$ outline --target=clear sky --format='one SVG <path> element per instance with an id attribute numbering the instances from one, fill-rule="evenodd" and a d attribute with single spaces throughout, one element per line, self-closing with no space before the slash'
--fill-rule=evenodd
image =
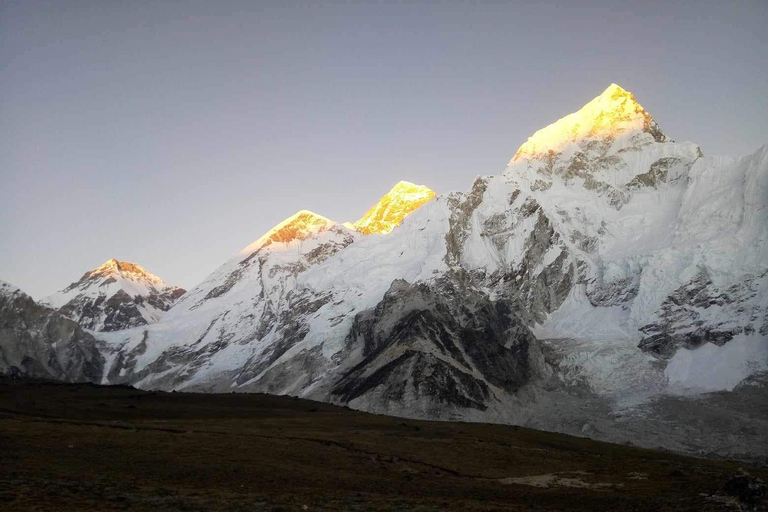
<path id="1" fill-rule="evenodd" d="M 39 298 L 78 279 L 82 273 L 113 257 L 136 262 L 171 283 L 191 288 L 243 246 L 298 209 L 309 209 L 338 221 L 356 220 L 399 179 L 427 185 L 439 192 L 468 189 L 476 175 L 497 174 L 531 133 L 582 106 L 614 82 L 631 91 L 671 138 L 698 142 L 706 154 L 744 155 L 768 142 L 768 2 L 569 2 L 379 2 L 135 1 L 131 2 L 0 0 L 0 277 Z"/>

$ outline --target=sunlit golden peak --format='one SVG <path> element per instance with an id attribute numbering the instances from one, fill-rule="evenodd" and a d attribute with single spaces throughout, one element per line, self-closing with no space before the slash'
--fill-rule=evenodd
<path id="1" fill-rule="evenodd" d="M 633 96 L 632 94 L 624 89 L 620 86 L 612 82 L 600 96 L 606 96 L 611 97 L 615 95 Z"/>
<path id="2" fill-rule="evenodd" d="M 661 141 L 665 138 L 652 118 L 635 99 L 634 95 L 616 84 L 611 84 L 604 92 L 577 111 L 536 132 L 521 146 L 512 160 L 513 162 L 523 157 L 534 157 L 552 150 L 557 152 L 565 146 L 589 138 L 613 138 L 622 133 L 635 130 L 650 132 L 656 140 Z"/>
<path id="3" fill-rule="evenodd" d="M 97 268 L 85 274 L 85 276 L 102 276 L 112 274 L 119 274 L 125 277 L 140 278 L 143 280 L 155 283 L 163 283 L 162 279 L 152 274 L 139 265 L 128 261 L 122 261 L 112 258 Z"/>
<path id="4" fill-rule="evenodd" d="M 301 210 L 287 218 L 275 226 L 258 240 L 257 243 L 261 242 L 262 244 L 276 242 L 280 242 L 285 243 L 294 240 L 303 240 L 314 234 L 332 227 L 335 223 L 327 218 L 317 214 L 308 210 Z"/>
<path id="5" fill-rule="evenodd" d="M 141 273 L 146 272 L 142 267 L 136 264 L 126 261 L 120 261 L 114 258 L 112 258 L 100 266 L 95 269 L 94 268 L 94 272 L 101 271 L 123 271 Z"/>
<path id="6" fill-rule="evenodd" d="M 387 234 L 397 227 L 408 214 L 432 199 L 436 194 L 426 186 L 418 185 L 405 181 L 400 181 L 371 208 L 364 216 L 352 225 L 355 229 L 367 235 L 372 234 Z"/>

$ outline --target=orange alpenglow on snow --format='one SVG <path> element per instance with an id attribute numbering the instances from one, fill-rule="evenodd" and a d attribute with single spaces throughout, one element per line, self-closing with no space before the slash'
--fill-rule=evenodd
<path id="1" fill-rule="evenodd" d="M 119 261 L 113 258 L 107 261 L 103 264 L 95 269 L 84 274 L 83 279 L 87 276 L 119 274 L 122 277 L 132 280 L 144 280 L 154 284 L 165 284 L 161 279 L 138 265 L 127 261 Z"/>
<path id="2" fill-rule="evenodd" d="M 556 152 L 568 144 L 591 138 L 610 138 L 615 137 L 626 131 L 635 130 L 646 131 L 661 139 L 665 138 L 652 118 L 636 100 L 632 93 L 615 84 L 611 84 L 601 95 L 595 98 L 578 111 L 567 116 L 534 133 L 518 150 L 512 160 L 514 162 L 521 158 L 534 158 L 551 150 Z"/>
<path id="3" fill-rule="evenodd" d="M 324 231 L 336 224 L 334 222 L 322 216 L 308 210 L 302 210 L 289 217 L 274 227 L 259 240 L 265 242 L 275 242 L 286 243 L 295 240 L 303 240 L 321 231 Z"/>
<path id="4" fill-rule="evenodd" d="M 406 181 L 400 181 L 385 195 L 360 219 L 352 225 L 356 230 L 367 235 L 374 234 L 387 234 L 400 224 L 407 215 L 432 199 L 436 194 L 426 186 L 416 185 Z"/>

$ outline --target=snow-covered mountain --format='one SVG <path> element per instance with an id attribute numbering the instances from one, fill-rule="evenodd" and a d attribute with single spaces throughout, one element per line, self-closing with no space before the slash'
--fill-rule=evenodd
<path id="1" fill-rule="evenodd" d="M 74 320 L 83 327 L 95 331 L 114 331 L 157 322 L 161 317 L 186 290 L 167 284 L 161 279 L 133 263 L 111 259 L 95 269 L 85 273 L 81 278 L 64 289 L 41 300 L 41 304 L 54 309 Z"/>
<path id="2" fill-rule="evenodd" d="M 652 387 L 668 382 L 707 388 L 729 388 L 765 364 L 768 303 L 766 297 L 766 148 L 740 160 L 707 159 L 696 144 L 672 142 L 630 93 L 614 84 L 584 107 L 533 135 L 517 152 L 502 175 L 477 178 L 470 192 L 446 194 L 409 213 L 402 225 L 385 236 L 366 237 L 310 212 L 299 212 L 249 246 L 182 298 L 155 327 L 119 336 L 117 370 L 125 381 L 149 387 L 262 390 L 350 402 L 359 407 L 386 411 L 403 401 L 379 399 L 386 382 L 366 389 L 372 397 L 351 396 L 345 372 L 354 370 L 358 380 L 384 367 L 394 376 L 393 365 L 413 364 L 413 357 L 396 358 L 416 348 L 451 368 L 451 386 L 462 390 L 461 379 L 475 379 L 478 386 L 497 387 L 479 362 L 467 359 L 466 348 L 454 353 L 437 341 L 424 342 L 454 320 L 455 345 L 462 347 L 461 337 L 486 302 L 505 309 L 517 335 L 495 340 L 502 348 L 525 344 L 527 377 L 548 373 L 536 358 L 538 339 L 576 338 L 621 345 L 616 350 L 642 362 L 633 367 L 641 381 L 656 361 L 668 370 Z M 383 340 L 369 346 L 376 327 L 360 339 L 361 318 L 388 313 L 381 339 L 392 343 L 390 329 L 414 312 L 403 304 L 415 301 L 418 309 L 458 310 L 422 329 L 428 332 L 379 354 Z M 430 190 L 400 183 L 356 225 L 379 221 L 401 191 L 429 200 Z M 705 382 L 696 374 L 710 364 L 721 353 L 730 366 Z M 593 380 L 596 387 L 613 388 L 619 384 Z M 421 386 L 412 398 L 430 400 Z M 412 380 L 415 366 L 398 378 Z"/>
<path id="3" fill-rule="evenodd" d="M 675 143 L 662 134 L 657 125 L 628 92 L 614 84 L 583 109 L 536 133 L 516 154 L 501 177 L 489 180 L 525 194 L 542 211 L 557 235 L 544 260 L 553 260 L 566 252 L 574 269 L 574 282 L 563 305 L 546 318 L 537 318 L 537 333 L 542 337 L 585 335 L 590 337 L 623 336 L 638 340 L 641 349 L 665 359 L 674 355 L 679 347 L 695 348 L 709 342 L 719 346 L 731 341 L 749 344 L 768 334 L 766 279 L 768 268 L 768 209 L 768 146 L 742 159 L 704 158 L 699 147 L 691 143 Z M 469 258 L 464 261 L 471 268 L 490 269 L 485 261 Z"/>
<path id="4" fill-rule="evenodd" d="M 341 403 L 363 410 L 414 417 L 507 422 L 601 438 L 683 450 L 768 456 L 767 419 L 754 415 L 754 404 L 764 403 L 768 363 L 768 146 L 740 159 L 707 158 L 696 144 L 671 140 L 629 92 L 613 84 L 583 108 L 535 133 L 515 154 L 501 175 L 478 177 L 469 190 L 432 197 L 431 190 L 400 183 L 356 224 L 339 224 L 306 210 L 295 214 L 246 247 L 185 295 L 155 324 L 98 335 L 104 341 L 104 383 L 128 383 L 146 388 L 210 391 L 260 391 Z M 744 434 L 736 440 L 729 433 L 737 430 Z"/>
<path id="5" fill-rule="evenodd" d="M 417 209 L 435 197 L 435 193 L 426 186 L 416 185 L 406 181 L 400 181 L 386 194 L 362 217 L 353 224 L 353 228 L 365 234 L 388 234 L 401 223 L 405 216 Z"/>

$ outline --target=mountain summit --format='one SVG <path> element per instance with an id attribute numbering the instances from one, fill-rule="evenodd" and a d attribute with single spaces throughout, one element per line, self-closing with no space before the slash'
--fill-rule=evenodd
<path id="1" fill-rule="evenodd" d="M 328 229 L 336 224 L 329 219 L 308 210 L 301 210 L 282 221 L 257 240 L 256 244 L 264 245 L 275 242 L 286 243 L 295 240 L 303 240 L 321 231 Z"/>
<path id="2" fill-rule="evenodd" d="M 113 259 L 86 273 L 79 280 L 58 292 L 41 300 L 41 304 L 57 310 L 64 315 L 72 319 L 85 328 L 97 331 L 113 331 L 156 322 L 186 290 L 167 284 L 160 278 L 134 263 Z"/>
<path id="3" fill-rule="evenodd" d="M 505 175 L 521 189 L 534 193 L 547 192 L 539 199 L 543 202 L 564 200 L 564 196 L 576 201 L 594 200 L 618 212 L 637 195 L 650 188 L 657 189 L 665 184 L 682 183 L 692 166 L 703 154 L 696 144 L 686 142 L 677 144 L 663 133 L 651 116 L 636 100 L 633 94 L 612 83 L 604 92 L 577 111 L 534 133 L 518 150 L 507 166 Z M 676 187 L 675 191 L 683 193 L 684 189 Z"/>
<path id="4" fill-rule="evenodd" d="M 354 223 L 352 227 L 365 234 L 387 234 L 400 224 L 407 215 L 434 198 L 436 194 L 426 186 L 418 185 L 405 181 L 400 181 L 386 194 L 361 218 Z"/>
<path id="5" fill-rule="evenodd" d="M 613 139 L 624 133 L 635 131 L 650 133 L 656 142 L 666 142 L 667 138 L 661 131 L 651 116 L 636 100 L 632 93 L 615 84 L 611 84 L 608 88 L 578 111 L 563 118 L 534 133 L 518 150 L 512 160 L 514 162 L 522 158 L 534 158 L 540 155 L 545 155 L 550 151 L 558 152 L 567 144 L 577 143 L 587 139 Z"/>

